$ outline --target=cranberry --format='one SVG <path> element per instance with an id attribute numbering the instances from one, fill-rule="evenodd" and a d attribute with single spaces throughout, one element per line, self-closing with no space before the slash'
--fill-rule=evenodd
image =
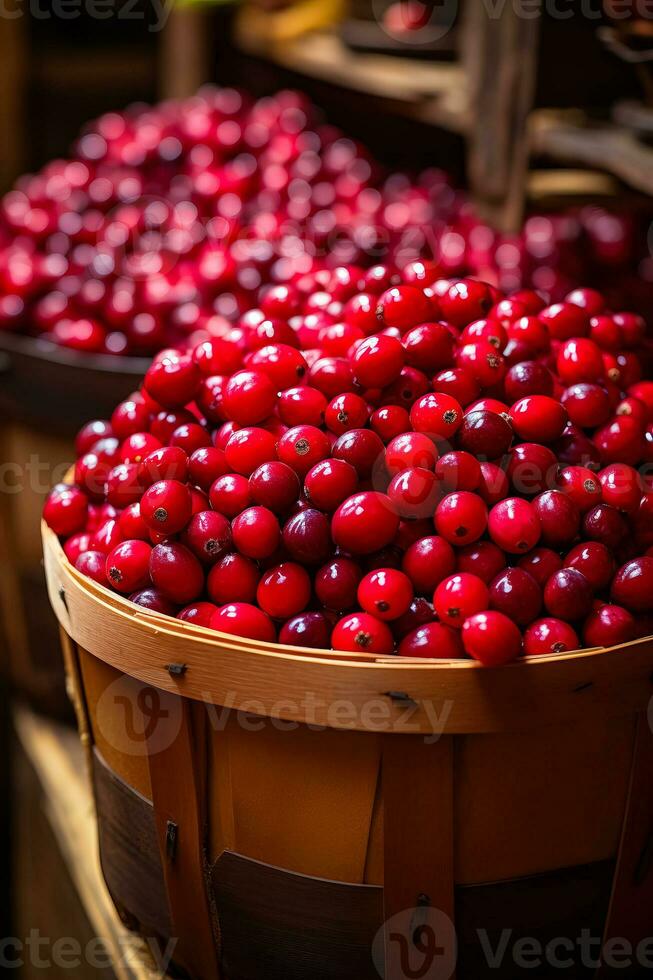
<path id="1" fill-rule="evenodd" d="M 275 405 L 276 397 L 275 388 L 266 374 L 259 370 L 242 370 L 231 376 L 225 387 L 223 399 L 225 410 L 230 418 L 241 425 L 255 425 L 271 415 Z"/>
<path id="2" fill-rule="evenodd" d="M 90 549 L 92 545 L 92 534 L 85 532 L 77 532 L 65 541 L 63 549 L 67 559 L 71 564 L 75 564 L 79 556 Z M 131 537 L 134 535 L 123 535 L 123 540 L 127 537 Z"/>
<path id="3" fill-rule="evenodd" d="M 232 521 L 232 534 L 234 545 L 239 552 L 247 557 L 257 560 L 268 558 L 276 551 L 280 541 L 280 531 L 278 519 L 270 509 L 260 506 L 251 506 L 241 513 Z"/>
<path id="4" fill-rule="evenodd" d="M 147 588 L 134 593 L 129 596 L 130 601 L 144 609 L 170 616 L 176 616 L 178 606 L 156 589 L 152 588 Z"/>
<path id="5" fill-rule="evenodd" d="M 500 666 L 516 659 L 521 653 L 521 635 L 517 626 L 503 613 L 495 611 L 483 611 L 470 616 L 462 626 L 462 641 L 467 654 L 485 666 Z"/>
<path id="6" fill-rule="evenodd" d="M 123 462 L 140 463 L 145 456 L 154 451 L 161 448 L 161 442 L 149 433 L 145 432 L 130 434 L 123 442 L 120 448 L 120 460 Z"/>
<path id="7" fill-rule="evenodd" d="M 137 464 L 123 463 L 112 468 L 107 476 L 105 487 L 105 496 L 108 503 L 117 508 L 122 508 L 139 500 L 142 495 L 143 489 L 139 475 L 139 468 Z"/>
<path id="8" fill-rule="evenodd" d="M 599 504 L 587 511 L 583 518 L 582 533 L 588 539 L 601 542 L 611 549 L 615 549 L 624 539 L 628 533 L 628 525 L 619 511 L 607 504 Z"/>
<path id="9" fill-rule="evenodd" d="M 494 347 L 497 351 L 501 351 L 505 348 L 507 341 L 507 334 L 501 322 L 497 319 L 479 319 L 467 325 L 464 330 L 461 336 L 461 342 L 467 343 L 482 340 Z"/>
<path id="10" fill-rule="evenodd" d="M 279 642 L 286 645 L 322 649 L 328 648 L 330 644 L 331 627 L 326 617 L 321 612 L 303 612 L 288 620 L 282 627 L 279 634 Z"/>
<path id="11" fill-rule="evenodd" d="M 79 431 L 75 440 L 75 453 L 79 457 L 90 451 L 96 442 L 101 439 L 112 436 L 113 432 L 110 423 L 105 420 L 94 420 L 85 424 Z"/>
<path id="12" fill-rule="evenodd" d="M 574 304 L 565 302 L 552 305 L 544 309 L 538 314 L 538 318 L 546 327 L 551 337 L 557 340 L 564 340 L 588 335 L 590 327 L 588 313 Z"/>
<path id="13" fill-rule="evenodd" d="M 188 456 L 192 455 L 197 449 L 209 447 L 211 444 L 210 436 L 206 429 L 200 425 L 195 423 L 189 424 L 185 423 L 175 429 L 171 436 L 169 441 L 171 446 L 179 447 L 185 451 Z"/>
<path id="14" fill-rule="evenodd" d="M 557 373 L 562 382 L 567 385 L 583 382 L 596 382 L 602 380 L 604 373 L 604 364 L 600 347 L 591 339 L 584 337 L 568 339 L 563 343 L 558 352 L 556 364 Z"/>
<path id="15" fill-rule="evenodd" d="M 452 573 L 455 569 L 456 561 L 452 547 L 444 538 L 435 535 L 421 538 L 415 542 L 405 551 L 402 562 L 402 569 L 409 577 L 417 593 L 430 595 L 441 580 Z"/>
<path id="16" fill-rule="evenodd" d="M 329 456 L 331 452 L 330 442 L 326 434 L 316 427 L 308 425 L 299 425 L 288 430 L 278 441 L 276 450 L 279 460 L 291 467 L 301 478 L 319 461 Z"/>
<path id="17" fill-rule="evenodd" d="M 525 569 L 519 568 L 507 568 L 501 573 L 495 577 L 490 586 L 490 606 L 506 615 L 514 622 L 524 627 L 534 620 L 540 611 L 542 603 L 542 595 L 540 587 L 536 581 Z"/>
<path id="18" fill-rule="evenodd" d="M 645 556 L 636 558 L 627 562 L 619 568 L 613 580 L 611 590 L 611 596 L 614 602 L 633 612 L 647 612 L 653 608 L 653 557 Z"/>
<path id="19" fill-rule="evenodd" d="M 139 466 L 138 472 L 139 480 L 143 487 L 148 487 L 159 480 L 176 480 L 184 484 L 188 478 L 189 464 L 188 455 L 182 448 L 169 446 L 157 449 L 145 456 Z"/>
<path id="20" fill-rule="evenodd" d="M 358 484 L 358 479 L 356 471 L 353 466 L 341 459 L 325 459 L 316 464 L 306 475 L 304 487 L 305 497 L 318 509 L 328 512 L 332 512 L 348 497 L 356 491 Z"/>
<path id="21" fill-rule="evenodd" d="M 301 488 L 298 476 L 292 468 L 280 461 L 272 460 L 261 464 L 250 474 L 249 483 L 251 500 L 255 503 L 267 507 L 275 513 L 281 515 L 287 513 L 293 506 L 300 496 Z"/>
<path id="22" fill-rule="evenodd" d="M 435 620 L 435 615 L 432 604 L 425 597 L 414 597 L 405 613 L 392 622 L 392 629 L 396 640 L 400 640 L 415 629 Z"/>
<path id="23" fill-rule="evenodd" d="M 565 301 L 581 308 L 590 316 L 596 316 L 604 310 L 606 304 L 605 299 L 601 293 L 596 290 L 588 288 L 577 288 L 572 291 L 565 297 Z"/>
<path id="24" fill-rule="evenodd" d="M 277 392 L 298 383 L 306 374 L 309 367 L 302 353 L 293 347 L 283 343 L 273 343 L 261 347 L 248 357 L 246 361 L 248 368 L 261 372 L 267 376 Z"/>
<path id="25" fill-rule="evenodd" d="M 402 285 L 389 288 L 380 297 L 376 311 L 377 318 L 387 327 L 395 327 L 403 331 L 429 320 L 431 312 L 430 302 L 421 290 L 409 285 Z"/>
<path id="26" fill-rule="evenodd" d="M 564 566 L 575 568 L 583 573 L 591 584 L 595 591 L 600 591 L 607 587 L 611 580 L 614 572 L 614 563 L 609 549 L 603 543 L 592 541 L 580 543 L 570 550 L 564 560 Z"/>
<path id="27" fill-rule="evenodd" d="M 279 416 L 285 424 L 292 427 L 303 424 L 318 426 L 323 425 L 327 404 L 327 400 L 322 392 L 316 388 L 308 386 L 289 388 L 281 392 L 277 406 Z"/>
<path id="28" fill-rule="evenodd" d="M 342 548 L 355 554 L 369 554 L 387 546 L 393 540 L 399 525 L 399 517 L 391 501 L 385 494 L 373 491 L 367 491 L 353 495 L 343 502 L 333 516 L 332 525 L 332 533 L 335 543 Z"/>
<path id="29" fill-rule="evenodd" d="M 518 493 L 528 496 L 540 493 L 555 485 L 558 472 L 558 466 L 556 457 L 552 450 L 537 443 L 524 442 L 515 446 L 510 451 L 507 468 L 507 474 L 514 490 Z"/>
<path id="30" fill-rule="evenodd" d="M 489 410 L 479 410 L 466 413 L 458 434 L 458 444 L 465 450 L 478 458 L 491 459 L 498 458 L 508 451 L 513 439 L 512 427 L 505 417 Z"/>
<path id="31" fill-rule="evenodd" d="M 477 492 L 487 505 L 492 505 L 507 497 L 509 490 L 509 480 L 504 470 L 499 466 L 490 462 L 481 462 L 480 466 L 481 474 L 481 480 Z"/>
<path id="32" fill-rule="evenodd" d="M 458 450 L 447 453 L 440 457 L 435 466 L 435 475 L 442 489 L 446 491 L 458 490 L 463 491 L 473 491 L 478 487 L 481 481 L 481 468 L 477 459 L 468 452 Z"/>
<path id="33" fill-rule="evenodd" d="M 634 618 L 626 609 L 618 605 L 605 604 L 589 615 L 583 627 L 583 639 L 586 646 L 591 647 L 607 647 L 628 642 L 635 637 L 636 625 Z"/>
<path id="34" fill-rule="evenodd" d="M 272 618 L 286 619 L 302 611 L 309 602 L 311 595 L 311 582 L 307 572 L 301 565 L 293 562 L 283 562 L 264 573 L 258 584 L 257 593 L 257 604 Z"/>
<path id="35" fill-rule="evenodd" d="M 262 610 L 246 602 L 234 602 L 221 606 L 211 619 L 211 628 L 220 632 L 266 642 L 274 642 L 276 638 L 276 631 L 272 622 L 267 614 Z"/>
<path id="36" fill-rule="evenodd" d="M 487 284 L 471 279 L 464 279 L 451 284 L 440 298 L 440 306 L 443 317 L 446 321 L 457 327 L 463 327 L 467 324 L 484 316 L 489 312 L 493 305 L 493 300 L 490 288 Z"/>
<path id="37" fill-rule="evenodd" d="M 553 398 L 542 395 L 532 395 L 519 400 L 510 408 L 510 415 L 514 429 L 520 438 L 524 440 L 545 443 L 553 442 L 563 433 L 567 419 L 567 414 L 563 406 Z"/>
<path id="38" fill-rule="evenodd" d="M 212 567 L 209 573 L 207 583 L 207 590 L 210 597 L 217 605 L 232 602 L 250 602 L 254 600 L 260 575 L 257 567 L 253 561 L 237 553 L 228 553 L 219 559 Z"/>
<path id="39" fill-rule="evenodd" d="M 210 602 L 203 601 L 199 601 L 186 606 L 177 613 L 176 617 L 181 620 L 196 626 L 207 628 L 211 626 L 211 619 L 218 609 L 216 605 Z"/>
<path id="40" fill-rule="evenodd" d="M 368 420 L 368 410 L 367 403 L 359 396 L 351 392 L 347 392 L 332 399 L 327 406 L 325 413 L 325 422 L 328 429 L 338 436 L 349 430 L 364 427 Z"/>
<path id="41" fill-rule="evenodd" d="M 642 428 L 635 418 L 621 414 L 594 433 L 594 441 L 604 464 L 616 462 L 634 465 L 641 459 L 644 449 L 644 440 Z"/>
<path id="42" fill-rule="evenodd" d="M 559 619 L 552 617 L 547 617 L 536 621 L 529 626 L 524 633 L 524 653 L 528 656 L 536 656 L 576 650 L 579 646 L 579 638 L 573 627 Z"/>
<path id="43" fill-rule="evenodd" d="M 462 491 L 449 494 L 437 505 L 434 521 L 437 532 L 450 543 L 464 545 L 471 543 L 481 537 L 487 526 L 488 514 L 486 505 L 477 495 L 467 491 Z"/>
<path id="44" fill-rule="evenodd" d="M 44 519 L 50 528 L 59 536 L 69 535 L 81 530 L 85 527 L 88 514 L 88 500 L 85 494 L 77 487 L 61 484 L 54 487 L 50 493 L 45 504 L 43 513 Z"/>
<path id="45" fill-rule="evenodd" d="M 564 391 L 561 401 L 571 422 L 581 428 L 594 428 L 605 423 L 610 416 L 611 412 L 610 400 L 606 390 L 597 384 L 587 383 L 578 383 L 570 386 Z"/>
<path id="46" fill-rule="evenodd" d="M 553 448 L 561 465 L 579 465 L 599 469 L 600 455 L 594 443 L 579 429 L 570 423 L 566 428 L 563 436 L 554 443 Z"/>
<path id="47" fill-rule="evenodd" d="M 506 397 L 511 403 L 529 395 L 540 395 L 551 396 L 553 392 L 553 376 L 546 366 L 537 361 L 521 361 L 511 367 L 508 372 L 504 381 L 504 386 Z"/>
<path id="48" fill-rule="evenodd" d="M 488 530 L 493 541 L 506 552 L 513 553 L 523 553 L 531 550 L 538 542 L 541 531 L 540 522 L 535 509 L 532 504 L 519 498 L 511 497 L 499 502 L 491 509 L 488 520 Z"/>
<path id="49" fill-rule="evenodd" d="M 462 407 L 454 398 L 449 395 L 433 392 L 422 396 L 417 400 L 410 411 L 410 420 L 414 430 L 427 434 L 433 438 L 440 440 L 447 440 L 452 438 L 462 423 Z"/>
<path id="50" fill-rule="evenodd" d="M 552 616 L 571 622 L 584 618 L 591 610 L 593 598 L 593 593 L 591 584 L 584 574 L 575 568 L 563 568 L 551 575 L 544 588 L 544 602 L 547 610 Z"/>
<path id="51" fill-rule="evenodd" d="M 549 548 L 537 547 L 519 559 L 518 567 L 529 573 L 529 574 L 542 589 L 551 576 L 562 567 L 562 561 L 559 555 Z"/>
<path id="52" fill-rule="evenodd" d="M 151 485 L 145 492 L 140 502 L 140 511 L 142 519 L 150 529 L 169 535 L 177 533 L 185 527 L 191 517 L 191 494 L 189 488 L 184 484 L 176 480 L 162 480 Z"/>
<path id="53" fill-rule="evenodd" d="M 204 573 L 198 560 L 188 548 L 177 542 L 166 542 L 156 545 L 151 552 L 149 566 L 150 576 L 155 587 L 168 598 L 182 606 L 195 599 L 202 593 L 204 586 Z"/>
<path id="54" fill-rule="evenodd" d="M 544 545 L 559 548 L 566 546 L 577 536 L 580 522 L 580 513 L 579 509 L 570 496 L 556 490 L 548 490 L 536 497 L 532 503 L 540 522 L 541 532 L 541 539 Z"/>
<path id="55" fill-rule="evenodd" d="M 499 547 L 492 542 L 481 540 L 461 548 L 456 554 L 456 568 L 458 572 L 471 573 L 482 579 L 486 584 L 490 583 L 505 565 L 505 556 Z"/>
<path id="56" fill-rule="evenodd" d="M 127 540 L 117 545 L 106 557 L 106 576 L 113 588 L 120 592 L 128 594 L 146 587 L 149 583 L 149 565 L 152 548 L 146 542 L 139 540 Z"/>
<path id="57" fill-rule="evenodd" d="M 468 617 L 487 608 L 489 603 L 489 593 L 486 583 L 477 576 L 469 573 L 456 573 L 441 581 L 435 590 L 433 601 L 435 610 L 441 622 L 459 628 Z"/>
<path id="58" fill-rule="evenodd" d="M 319 569 L 315 576 L 315 589 L 317 597 L 324 607 L 337 611 L 343 611 L 352 607 L 356 601 L 358 584 L 362 576 L 361 568 L 349 558 L 340 557 L 333 559 Z"/>
<path id="59" fill-rule="evenodd" d="M 107 556 L 104 551 L 96 550 L 86 550 L 78 555 L 74 563 L 76 569 L 88 577 L 100 584 L 106 586 L 109 584 L 106 571 L 106 562 Z"/>
<path id="60" fill-rule="evenodd" d="M 387 625 L 368 613 L 350 613 L 341 619 L 334 628 L 331 637 L 331 645 L 334 650 L 374 653 L 384 655 L 392 655 L 394 644 L 392 633 Z"/>
<path id="61" fill-rule="evenodd" d="M 352 360 L 354 378 L 363 388 L 384 387 L 390 384 L 398 378 L 404 363 L 404 350 L 399 340 L 391 336 L 379 334 L 364 338 L 356 347 Z"/>
<path id="62" fill-rule="evenodd" d="M 433 388 L 435 392 L 449 395 L 456 399 L 461 406 L 467 405 L 474 401 L 480 393 L 480 386 L 468 369 L 461 367 L 455 367 L 440 372 L 433 378 Z"/>
<path id="63" fill-rule="evenodd" d="M 161 356 L 155 360 L 146 373 L 144 381 L 145 390 L 155 402 L 167 409 L 181 408 L 193 399 L 200 380 L 200 370 L 190 355 L 175 354 L 174 356 Z"/>
<path id="64" fill-rule="evenodd" d="M 231 470 L 244 476 L 249 476 L 260 466 L 274 458 L 277 444 L 274 435 L 260 427 L 250 426 L 239 429 L 232 433 L 227 442 L 224 450 L 225 462 Z"/>
<path id="65" fill-rule="evenodd" d="M 387 494 L 400 516 L 405 519 L 416 520 L 426 518 L 432 515 L 440 496 L 439 488 L 434 472 L 417 466 L 403 471 L 394 476 L 387 488 Z"/>
<path id="66" fill-rule="evenodd" d="M 413 589 L 410 579 L 403 572 L 390 568 L 381 568 L 371 572 L 364 576 L 358 587 L 358 601 L 363 610 L 385 621 L 394 620 L 408 612 L 413 597 Z"/>
<path id="67" fill-rule="evenodd" d="M 194 514 L 186 527 L 182 536 L 183 543 L 205 564 L 212 564 L 226 551 L 231 548 L 231 530 L 229 522 L 224 516 L 212 510 L 204 510 Z"/>
<path id="68" fill-rule="evenodd" d="M 481 388 L 488 388 L 498 385 L 503 381 L 506 371 L 506 365 L 503 357 L 499 354 L 494 346 L 486 341 L 480 341 L 469 343 L 458 349 L 457 356 L 457 364 L 469 370 Z"/>
<path id="69" fill-rule="evenodd" d="M 230 471 L 226 461 L 224 451 L 211 446 L 199 448 L 193 452 L 188 463 L 189 481 L 200 488 L 208 494 L 211 486 L 219 476 L 224 475 Z"/>
<path id="70" fill-rule="evenodd" d="M 464 658 L 464 649 L 458 631 L 438 622 L 424 624 L 407 634 L 401 641 L 398 651 L 399 656 L 407 657 L 434 658 L 452 660 Z"/>
<path id="71" fill-rule="evenodd" d="M 371 428 L 382 440 L 386 444 L 390 443 L 393 438 L 405 432 L 410 427 L 410 421 L 408 413 L 402 406 L 396 405 L 386 405 L 376 410 L 370 418 L 370 424 Z"/>
<path id="72" fill-rule="evenodd" d="M 354 384 L 351 365 L 348 359 L 336 357 L 322 357 L 313 363 L 309 371 L 309 383 L 316 388 L 330 399 L 344 392 L 353 390 Z"/>
<path id="73" fill-rule="evenodd" d="M 132 434 L 148 430 L 151 412 L 143 398 L 135 395 L 119 404 L 111 415 L 111 429 L 114 436 L 121 440 Z M 158 433 L 153 431 L 153 435 L 163 441 Z"/>
<path id="74" fill-rule="evenodd" d="M 569 466 L 560 471 L 558 479 L 558 484 L 563 492 L 575 503 L 581 513 L 585 513 L 601 502 L 602 495 L 599 481 L 595 473 L 586 467 L 580 466 Z"/>
<path id="75" fill-rule="evenodd" d="M 333 457 L 347 462 L 353 467 L 360 478 L 364 479 L 370 476 L 376 464 L 383 458 L 384 448 L 379 436 L 370 429 L 352 429 L 339 437 L 334 444 L 332 450 Z"/>
<path id="76" fill-rule="evenodd" d="M 118 521 L 111 517 L 101 524 L 93 536 L 92 543 L 94 548 L 102 552 L 106 555 L 124 539 Z"/>
<path id="77" fill-rule="evenodd" d="M 213 509 L 230 518 L 234 518 L 251 504 L 251 492 L 249 482 L 246 477 L 239 474 L 227 474 L 218 478 L 211 487 L 209 493 L 210 502 Z"/>
<path id="78" fill-rule="evenodd" d="M 283 545 L 290 556 L 295 560 L 303 564 L 314 565 L 323 563 L 328 557 L 332 550 L 332 545 L 328 517 L 317 509 L 309 508 L 299 511 L 290 517 L 283 528 Z"/>
<path id="79" fill-rule="evenodd" d="M 402 339 L 406 363 L 411 366 L 427 372 L 438 371 L 453 364 L 454 343 L 452 334 L 444 323 L 424 323 L 408 331 Z"/>
<path id="80" fill-rule="evenodd" d="M 644 487 L 640 475 L 634 468 L 623 463 L 612 463 L 599 472 L 599 480 L 601 487 L 601 492 L 604 503 L 611 505 L 627 513 L 632 514 L 638 510 Z"/>

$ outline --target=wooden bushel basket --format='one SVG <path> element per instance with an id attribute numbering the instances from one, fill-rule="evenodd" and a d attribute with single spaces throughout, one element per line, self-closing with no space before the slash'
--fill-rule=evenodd
<path id="1" fill-rule="evenodd" d="M 277 646 L 223 635 L 142 610 L 80 575 L 66 560 L 55 534 L 42 528 L 50 599 L 60 623 L 64 650 L 94 788 L 102 864 L 108 887 L 126 922 L 163 946 L 172 937 L 174 964 L 196 980 L 400 980 L 411 978 L 558 976 L 558 969 L 533 970 L 533 949 L 555 940 L 548 954 L 570 964 L 562 976 L 609 976 L 617 939 L 652 962 L 653 906 L 653 737 L 649 723 L 653 680 L 653 638 L 614 648 L 534 658 L 491 670 L 469 661 L 422 661 Z M 578 950 L 584 929 L 593 942 L 583 959 Z M 594 967 L 604 939 L 604 967 Z M 637 967 L 617 975 L 642 976 Z"/>
<path id="2" fill-rule="evenodd" d="M 146 359 L 83 355 L 37 339 L 0 333 L 0 461 L 3 483 L 0 492 L 0 668 L 15 690 L 39 707 L 60 717 L 68 708 L 60 657 L 55 654 L 58 646 L 56 624 L 49 607 L 42 568 L 42 548 L 38 529 L 45 496 L 51 484 L 65 475 L 63 471 L 74 458 L 74 437 L 81 426 L 91 418 L 109 418 L 117 402 L 136 390 L 149 363 Z"/>

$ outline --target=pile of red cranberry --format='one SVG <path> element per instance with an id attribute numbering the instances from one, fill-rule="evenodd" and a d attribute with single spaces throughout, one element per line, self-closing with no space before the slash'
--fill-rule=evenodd
<path id="1" fill-rule="evenodd" d="M 443 276 L 473 275 L 493 282 L 508 293 L 530 284 L 554 300 L 562 298 L 575 282 L 599 281 L 613 305 L 620 306 L 625 296 L 646 310 L 651 291 L 646 268 L 636 266 L 646 250 L 636 221 L 595 207 L 561 215 L 528 217 L 521 235 L 501 235 L 479 221 L 464 194 L 453 190 L 442 171 L 429 170 L 413 180 L 401 173 L 385 175 L 366 149 L 320 121 L 318 113 L 303 94 L 288 91 L 256 101 L 232 89 L 206 89 L 192 99 L 108 114 L 89 124 L 77 143 L 73 159 L 52 161 L 37 174 L 25 175 L 0 202 L 0 330 L 21 331 L 84 352 L 151 356 L 166 345 L 184 349 L 217 335 L 259 302 L 265 284 L 288 284 L 342 264 L 389 261 L 400 266 L 425 255 L 436 257 Z M 318 288 L 306 313 L 325 324 L 339 322 L 331 298 Z"/>
<path id="2" fill-rule="evenodd" d="M 440 279 L 436 267 L 413 261 L 399 273 L 389 266 L 336 268 L 266 292 L 261 307 L 243 318 L 239 328 L 199 344 L 192 353 L 162 351 L 146 373 L 142 390 L 116 408 L 110 421 L 91 421 L 78 435 L 74 486 L 56 486 L 45 505 L 45 520 L 65 541 L 65 554 L 78 570 L 146 607 L 203 626 L 260 640 L 386 655 L 456 658 L 470 656 L 489 666 L 532 655 L 621 643 L 653 631 L 653 481 L 645 466 L 653 457 L 653 381 L 642 380 L 651 356 L 644 323 L 637 315 L 607 311 L 602 295 L 590 289 L 576 289 L 563 303 L 547 306 L 536 292 L 523 291 L 506 299 L 481 281 Z M 337 323 L 323 325 L 310 314 L 329 303 L 338 309 Z"/>

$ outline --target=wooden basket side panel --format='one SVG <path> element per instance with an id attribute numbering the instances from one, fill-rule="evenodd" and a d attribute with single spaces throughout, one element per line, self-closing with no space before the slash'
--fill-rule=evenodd
<path id="1" fill-rule="evenodd" d="M 313 730 L 307 726 L 286 724 L 233 712 L 221 730 L 210 729 L 211 759 L 208 788 L 210 821 L 209 853 L 213 861 L 226 849 L 233 849 L 245 856 L 296 872 L 352 883 L 364 883 L 368 846 L 380 761 L 380 741 L 376 735 L 332 730 Z"/>
<path id="2" fill-rule="evenodd" d="M 147 757 L 147 742 L 146 733 L 151 719 L 148 715 L 149 701 L 143 699 L 144 685 L 139 681 L 115 669 L 79 647 L 80 670 L 90 723 L 92 739 L 107 765 L 127 784 L 147 799 L 153 799 Z"/>
<path id="3" fill-rule="evenodd" d="M 456 740 L 455 822 L 456 830 L 456 881 L 467 884 L 518 877 L 615 858 L 621 832 L 635 735 L 635 718 L 631 717 L 552 727 L 523 733 L 460 736 Z"/>

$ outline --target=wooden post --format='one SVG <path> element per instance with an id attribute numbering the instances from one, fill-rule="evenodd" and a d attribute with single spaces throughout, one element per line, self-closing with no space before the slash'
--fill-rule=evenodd
<path id="1" fill-rule="evenodd" d="M 481 3 L 468 4 L 463 44 L 463 58 L 468 82 L 471 124 L 468 135 L 468 177 L 473 198 L 482 217 L 504 231 L 518 231 L 524 208 L 529 151 L 528 122 L 534 96 L 541 10 L 519 9 L 517 4 L 503 4 L 496 10 Z"/>
<path id="2" fill-rule="evenodd" d="M 162 34 L 160 49 L 159 94 L 161 98 L 183 98 L 193 95 L 201 85 L 212 80 L 212 70 L 209 37 L 207 29 L 207 12 L 202 4 L 190 6 L 173 6 Z"/>

